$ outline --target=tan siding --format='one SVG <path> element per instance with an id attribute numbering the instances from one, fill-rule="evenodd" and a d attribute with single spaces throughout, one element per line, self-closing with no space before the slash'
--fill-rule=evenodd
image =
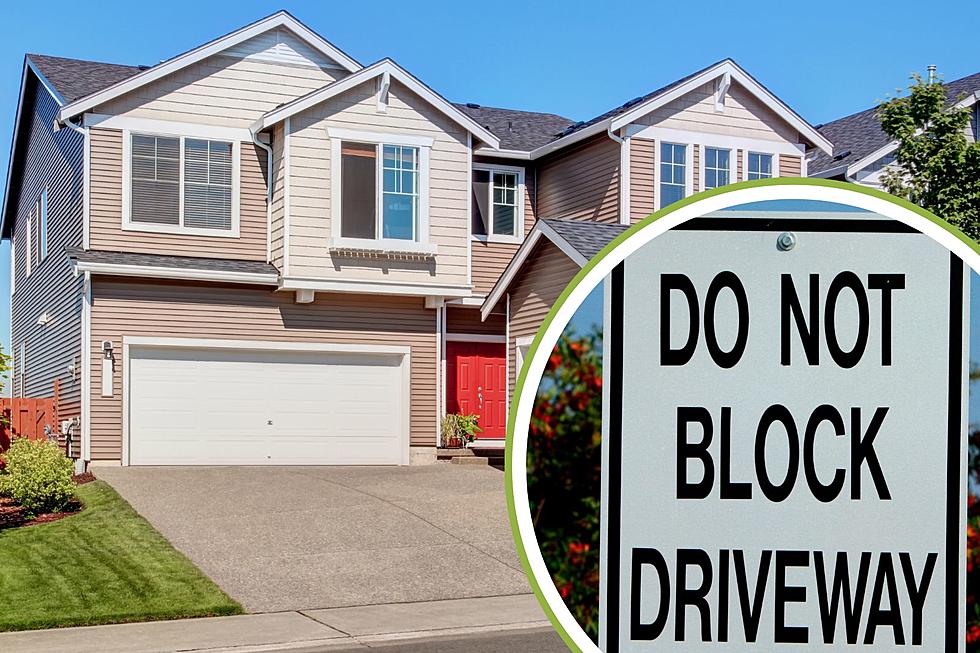
<path id="1" fill-rule="evenodd" d="M 692 187 L 694 193 L 700 192 L 701 188 L 700 171 L 700 145 L 694 143 L 690 149 L 692 153 L 692 159 L 691 163 L 692 167 Z"/>
<path id="2" fill-rule="evenodd" d="M 330 83 L 346 73 L 342 71 L 305 66 L 295 66 L 266 61 L 249 60 L 217 55 L 171 74 L 144 87 L 95 108 L 94 113 L 140 117 L 163 120 L 238 127 L 247 127 L 262 114 L 282 104 Z"/>
<path id="3" fill-rule="evenodd" d="M 654 175 L 655 157 L 654 141 L 647 139 L 630 139 L 630 203 L 631 223 L 636 223 L 655 211 L 655 179 Z"/>
<path id="4" fill-rule="evenodd" d="M 371 80 L 291 118 L 290 140 L 289 271 L 291 276 L 312 278 L 462 285 L 467 283 L 467 250 L 469 243 L 467 133 L 398 82 L 391 84 L 387 113 L 378 113 L 376 106 L 376 82 Z M 331 178 L 330 166 L 331 144 L 326 132 L 328 126 L 426 136 L 435 139 L 430 154 L 429 209 L 430 241 L 439 247 L 435 262 L 334 256 L 328 250 L 334 227 L 330 214 Z"/>
<path id="5" fill-rule="evenodd" d="M 510 375 L 510 387 L 514 388 L 516 384 L 516 348 L 515 343 L 518 338 L 533 336 L 541 326 L 547 314 L 569 282 L 581 268 L 549 241 L 542 240 L 535 248 L 529 257 L 528 262 L 510 287 L 510 315 L 508 352 Z"/>
<path id="6" fill-rule="evenodd" d="M 91 146 L 90 247 L 96 250 L 123 251 L 156 254 L 191 254 L 199 256 L 265 261 L 267 257 L 266 168 L 266 153 L 252 143 L 241 143 L 240 236 L 235 238 L 180 235 L 122 230 L 122 223 L 122 131 L 92 128 L 91 133 Z"/>
<path id="7" fill-rule="evenodd" d="M 123 336 L 214 338 L 272 341 L 409 345 L 411 349 L 411 439 L 413 445 L 432 446 L 435 440 L 436 381 L 435 370 L 436 329 L 435 311 L 424 309 L 422 299 L 363 295 L 318 294 L 315 303 L 306 306 L 292 303 L 291 295 L 241 287 L 157 283 L 121 282 L 96 280 L 93 291 L 92 330 L 91 348 L 94 361 L 100 360 L 102 340 L 110 340 L 121 356 Z M 122 360 L 115 366 L 113 398 L 101 397 L 100 366 L 92 366 L 92 455 L 96 460 L 119 460 L 122 452 Z"/>
<path id="8" fill-rule="evenodd" d="M 642 117 L 636 123 L 674 129 L 795 143 L 799 142 L 799 134 L 773 111 L 758 100 L 737 82 L 733 82 L 727 95 L 724 112 L 715 111 L 714 81 L 700 87 Z"/>
<path id="9" fill-rule="evenodd" d="M 619 186 L 620 146 L 604 134 L 569 147 L 541 163 L 538 174 L 539 186 L 537 209 L 539 217 L 575 219 L 615 223 L 619 222 Z"/>
<path id="10" fill-rule="evenodd" d="M 70 129 L 53 132 L 54 119 L 59 107 L 50 94 L 29 77 L 25 91 L 22 136 L 26 142 L 18 157 L 20 177 L 16 192 L 8 198 L 14 216 L 13 233 L 15 246 L 11 254 L 15 267 L 14 293 L 10 298 L 10 343 L 13 366 L 8 390 L 12 396 L 19 396 L 22 380 L 26 397 L 52 397 L 54 381 L 60 382 L 59 413 L 62 419 L 80 416 L 81 376 L 69 373 L 69 364 L 81 370 L 81 315 L 83 278 L 74 274 L 65 249 L 82 245 L 83 211 L 83 137 Z M 47 188 L 47 257 L 40 261 L 40 227 L 37 206 L 42 193 Z M 28 220 L 30 216 L 32 272 L 26 276 Z M 38 324 L 38 318 L 46 312 L 50 319 L 45 325 Z M 20 359 L 21 345 L 26 343 L 26 359 Z M 21 362 L 26 370 L 21 378 Z"/>
<path id="11" fill-rule="evenodd" d="M 736 181 L 743 181 L 744 151 L 740 149 L 737 152 L 737 156 Z"/>
<path id="12" fill-rule="evenodd" d="M 779 157 L 779 177 L 797 177 L 801 176 L 801 158 L 802 157 L 782 154 Z"/>
<path id="13" fill-rule="evenodd" d="M 447 332 L 461 334 L 505 335 L 505 317 L 503 313 L 496 313 L 489 316 L 486 321 L 481 320 L 481 311 L 477 308 L 465 308 L 449 306 L 447 310 Z"/>

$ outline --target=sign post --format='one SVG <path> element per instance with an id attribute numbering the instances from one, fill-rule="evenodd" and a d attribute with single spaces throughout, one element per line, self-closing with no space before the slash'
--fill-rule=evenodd
<path id="1" fill-rule="evenodd" d="M 724 217 L 700 217 L 648 242 L 617 267 L 606 287 L 600 648 L 607 653 L 634 651 L 891 651 L 903 648 L 952 652 L 964 650 L 968 276 L 963 262 L 933 240 L 895 221 L 870 213 L 820 214 L 812 217 L 726 212 Z"/>

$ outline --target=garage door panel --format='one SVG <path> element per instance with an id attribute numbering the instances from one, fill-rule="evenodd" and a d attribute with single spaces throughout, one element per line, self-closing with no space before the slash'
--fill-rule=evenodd
<path id="1" fill-rule="evenodd" d="M 402 379 L 402 355 L 132 348 L 130 359 L 129 439 L 131 464 L 401 464 L 407 439 L 405 419 L 407 404 Z"/>

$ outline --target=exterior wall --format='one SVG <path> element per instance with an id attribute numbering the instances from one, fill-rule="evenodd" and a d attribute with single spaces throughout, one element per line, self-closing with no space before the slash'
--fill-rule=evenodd
<path id="1" fill-rule="evenodd" d="M 779 177 L 797 177 L 802 176 L 802 157 L 782 154 L 779 157 Z"/>
<path id="2" fill-rule="evenodd" d="M 447 306 L 447 333 L 464 334 L 497 335 L 504 336 L 506 327 L 504 313 L 495 313 L 489 316 L 486 321 L 482 321 L 479 308 Z"/>
<path id="3" fill-rule="evenodd" d="M 716 112 L 714 99 L 715 89 L 714 82 L 708 83 L 657 109 L 638 120 L 637 124 L 698 132 L 795 143 L 800 142 L 800 135 L 768 107 L 758 100 L 739 84 L 733 81 L 726 96 L 725 112 Z"/>
<path id="4" fill-rule="evenodd" d="M 516 341 L 520 338 L 533 336 L 541 326 L 547 314 L 571 279 L 579 272 L 580 268 L 557 247 L 549 241 L 542 239 L 528 258 L 524 268 L 510 287 L 509 339 L 508 346 L 509 386 L 512 390 L 515 386 L 517 373 Z"/>
<path id="5" fill-rule="evenodd" d="M 654 195 L 655 191 L 655 152 L 653 140 L 632 138 L 630 142 L 630 217 L 631 223 L 636 223 L 655 211 Z"/>
<path id="6" fill-rule="evenodd" d="M 344 70 L 311 66 L 286 65 L 274 62 L 215 55 L 93 109 L 93 113 L 246 128 L 261 115 L 279 105 L 330 83 L 347 74 Z"/>
<path id="7" fill-rule="evenodd" d="M 619 189 L 620 145 L 603 134 L 571 146 L 542 161 L 539 165 L 538 175 L 539 189 L 537 196 L 537 215 L 542 218 L 558 218 L 588 220 L 611 223 L 619 223 Z"/>
<path id="8" fill-rule="evenodd" d="M 59 413 L 63 420 L 80 415 L 81 383 L 81 314 L 83 278 L 74 276 L 65 248 L 82 245 L 83 215 L 83 137 L 69 128 L 53 132 L 53 123 L 58 107 L 52 96 L 30 77 L 25 91 L 22 130 L 21 137 L 25 139 L 22 183 L 13 190 L 16 213 L 13 237 L 14 293 L 11 299 L 11 344 L 14 368 L 12 376 L 11 396 L 20 396 L 20 347 L 26 342 L 26 362 L 24 380 L 24 397 L 51 397 L 55 380 L 60 380 Z M 28 222 L 45 187 L 47 191 L 47 257 L 40 262 L 40 231 L 38 218 L 31 219 L 32 273 L 26 276 Z M 50 316 L 50 322 L 42 327 L 37 320 L 44 312 Z M 78 371 L 74 376 L 68 370 L 73 363 Z"/>
<path id="9" fill-rule="evenodd" d="M 518 249 L 519 244 L 479 241 L 474 239 L 471 243 L 472 252 L 471 257 L 473 294 L 479 296 L 487 296 Z M 537 177 L 535 168 L 526 165 L 525 170 L 524 223 L 523 237 L 530 232 L 536 219 L 536 210 Z M 474 157 L 474 163 L 498 164 L 515 166 L 514 160 L 497 160 L 487 157 Z"/>
<path id="10" fill-rule="evenodd" d="M 236 239 L 231 237 L 186 235 L 124 230 L 123 225 L 123 132 L 118 130 L 91 128 L 90 248 L 94 250 L 122 251 L 168 255 L 184 255 L 266 261 L 267 257 L 266 166 L 267 153 L 250 142 L 241 143 L 240 234 Z"/>
<path id="11" fill-rule="evenodd" d="M 277 267 L 280 271 L 284 271 L 285 231 L 285 170 L 284 153 L 285 133 L 283 124 L 279 124 L 272 131 L 273 168 L 272 175 L 273 190 L 272 199 L 270 246 L 270 262 Z"/>
<path id="12" fill-rule="evenodd" d="M 469 196 L 467 132 L 395 80 L 390 85 L 387 112 L 379 113 L 376 107 L 376 80 L 371 80 L 291 118 L 289 187 L 289 275 L 299 278 L 333 280 L 337 279 L 467 286 L 467 250 L 469 246 L 469 217 L 467 209 Z M 326 133 L 328 126 L 429 137 L 435 139 L 430 154 L 429 201 L 429 241 L 439 248 L 434 261 L 352 256 L 331 252 L 329 247 L 337 229 L 331 214 L 331 142 Z"/>
<path id="13" fill-rule="evenodd" d="M 436 349 L 437 339 L 435 311 L 424 308 L 422 298 L 317 293 L 315 304 L 297 305 L 289 295 L 240 286 L 139 282 L 96 279 L 93 284 L 92 333 L 90 345 L 94 362 L 101 356 L 101 341 L 110 340 L 121 357 L 123 336 L 214 338 L 268 341 L 375 344 L 407 344 L 411 346 L 411 445 L 434 447 L 436 435 Z M 119 358 L 114 371 L 114 390 L 112 398 L 101 397 L 101 366 L 92 366 L 92 459 L 97 460 L 121 460 L 122 450 L 122 366 Z"/>

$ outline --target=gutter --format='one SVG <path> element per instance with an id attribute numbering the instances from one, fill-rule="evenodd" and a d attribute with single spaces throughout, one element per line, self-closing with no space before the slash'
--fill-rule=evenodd
<path id="1" fill-rule="evenodd" d="M 103 263 L 83 262 L 75 260 L 74 269 L 79 273 L 117 276 L 171 279 L 191 281 L 205 281 L 276 286 L 278 282 L 278 275 L 274 273 L 239 272 L 218 270 L 192 269 Z"/>
<path id="2" fill-rule="evenodd" d="M 273 191 L 274 183 L 274 155 L 271 145 L 267 145 L 259 140 L 259 134 L 250 129 L 250 133 L 254 144 L 263 149 L 267 154 L 267 263 L 272 263 L 271 257 L 272 219 Z"/>

